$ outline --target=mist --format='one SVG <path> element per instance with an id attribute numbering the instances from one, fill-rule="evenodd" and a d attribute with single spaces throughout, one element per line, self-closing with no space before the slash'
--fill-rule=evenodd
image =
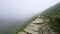
<path id="1" fill-rule="evenodd" d="M 54 5 L 55 5 L 55 4 L 60 2 L 60 0 L 56 1 L 58 0 L 0 0 L 0 34 L 6 34 L 6 32 L 10 32 L 10 34 L 12 30 L 12 32 L 15 31 L 18 26 L 16 25 L 20 25 L 19 26 L 24 24 L 28 19 L 29 21 L 29 17 L 30 18 L 33 16 L 38 15 L 36 14 L 40 13 L 46 9 Z"/>

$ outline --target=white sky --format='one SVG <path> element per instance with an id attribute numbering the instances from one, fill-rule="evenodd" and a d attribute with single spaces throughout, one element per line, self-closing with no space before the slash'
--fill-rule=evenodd
<path id="1" fill-rule="evenodd" d="M 19 19 L 25 19 L 31 16 L 35 15 L 49 7 L 59 2 L 60 2 L 60 0 L 0 0 L 0 18 L 7 18 L 5 19 L 13 18 L 11 19 L 15 18 L 13 19 L 19 18 L 17 19 L 21 18 Z"/>

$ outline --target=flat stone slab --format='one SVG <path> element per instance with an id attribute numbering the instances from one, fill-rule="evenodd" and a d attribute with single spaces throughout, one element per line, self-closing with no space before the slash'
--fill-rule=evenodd
<path id="1" fill-rule="evenodd" d="M 48 32 L 44 31 L 43 34 L 50 34 Z"/>
<path id="2" fill-rule="evenodd" d="M 20 34 L 26 34 L 28 33 L 22 32 L 17 33 Z"/>
<path id="3" fill-rule="evenodd" d="M 35 26 L 28 26 L 27 28 L 31 29 L 29 30 L 38 31 L 39 29 L 39 28 Z"/>
<path id="4" fill-rule="evenodd" d="M 38 18 L 31 22 L 22 32 L 19 32 L 18 34 L 50 34 L 50 32 L 49 31 L 50 29 L 48 28 L 48 26 L 47 26 L 47 22 L 49 22 L 49 20 L 43 20 L 42 18 Z M 40 17 L 40 16 L 37 16 Z M 47 28 L 48 28 L 48 29 Z M 47 30 L 46 30 L 47 29 Z"/>
<path id="5" fill-rule="evenodd" d="M 38 34 L 38 32 L 36 32 L 28 28 L 24 29 L 24 31 L 32 34 Z"/>
<path id="6" fill-rule="evenodd" d="M 35 20 L 31 23 L 43 23 L 44 21 L 43 20 L 38 18 L 38 19 Z"/>
<path id="7" fill-rule="evenodd" d="M 31 34 L 40 34 L 38 32 L 34 32 Z"/>
<path id="8" fill-rule="evenodd" d="M 34 24 L 30 23 L 32 24 L 29 24 L 30 26 L 41 27 L 40 25 Z"/>

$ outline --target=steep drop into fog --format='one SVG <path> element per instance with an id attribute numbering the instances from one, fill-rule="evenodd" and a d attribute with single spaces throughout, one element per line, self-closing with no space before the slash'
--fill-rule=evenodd
<path id="1" fill-rule="evenodd" d="M 26 22 L 25 21 L 29 20 L 29 18 L 31 18 L 33 16 L 38 15 L 36 14 L 40 13 L 49 7 L 53 6 L 54 5 L 59 2 L 60 2 L 60 0 L 56 1 L 58 0 L 53 1 L 55 0 L 0 0 L 0 33 L 2 34 L 6 33 L 4 34 L 8 34 L 5 32 L 10 32 L 11 34 L 11 30 L 13 33 L 15 29 L 16 31 L 16 27 L 19 27 L 16 25 L 24 25 L 22 24 Z"/>

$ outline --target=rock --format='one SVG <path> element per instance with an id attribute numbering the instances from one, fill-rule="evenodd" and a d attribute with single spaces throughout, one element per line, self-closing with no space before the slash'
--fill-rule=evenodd
<path id="1" fill-rule="evenodd" d="M 40 34 L 38 32 L 34 32 L 31 34 Z"/>
<path id="2" fill-rule="evenodd" d="M 50 21 L 49 20 L 40 18 L 38 18 L 36 19 L 27 26 L 23 31 L 23 32 L 17 33 L 19 34 L 51 34 L 52 32 L 52 30 L 48 28 L 50 27 L 46 24 Z M 38 17 L 40 17 L 39 15 Z M 53 32 L 53 34 L 54 34 L 54 33 Z"/>
<path id="3" fill-rule="evenodd" d="M 29 24 L 30 26 L 41 27 L 40 25 L 34 24 L 30 23 L 32 24 Z"/>
<path id="4" fill-rule="evenodd" d="M 38 31 L 40 29 L 38 27 L 34 26 L 29 26 L 26 28 L 28 28 L 34 31 Z"/>
<path id="5" fill-rule="evenodd" d="M 17 33 L 20 34 L 26 34 L 28 33 L 22 32 Z"/>
<path id="6" fill-rule="evenodd" d="M 29 26 L 26 28 L 24 29 L 27 30 L 38 31 L 40 29 L 38 27 L 34 26 Z"/>
<path id="7" fill-rule="evenodd" d="M 24 31 L 32 34 L 38 34 L 38 32 L 36 32 L 28 28 L 24 29 Z"/>
<path id="8" fill-rule="evenodd" d="M 43 34 L 50 34 L 48 32 L 44 31 Z"/>
<path id="9" fill-rule="evenodd" d="M 38 18 L 38 19 L 35 20 L 31 23 L 43 23 L 44 21 L 43 20 Z"/>

